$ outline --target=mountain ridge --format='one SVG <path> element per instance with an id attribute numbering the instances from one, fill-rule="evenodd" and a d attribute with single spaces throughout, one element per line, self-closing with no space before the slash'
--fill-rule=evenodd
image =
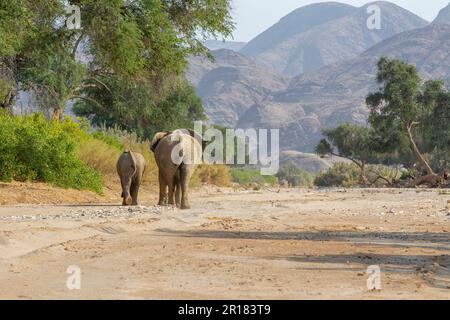
<path id="1" fill-rule="evenodd" d="M 449 5 L 448 5 L 442 9 L 440 11 L 438 15 L 432 23 L 435 24 L 450 24 L 450 2 Z"/>
<path id="2" fill-rule="evenodd" d="M 273 26 L 248 43 L 240 52 L 253 58 L 261 64 L 272 68 L 288 76 L 296 76 L 302 73 L 316 70 L 325 65 L 347 60 L 355 57 L 377 43 L 398 33 L 408 30 L 424 27 L 428 22 L 409 11 L 392 3 L 384 1 L 370 2 L 362 7 L 355 7 L 334 2 L 320 3 L 299 8 L 286 16 Z M 370 30 L 367 25 L 367 20 L 370 16 L 366 8 L 376 5 L 381 9 L 381 29 Z M 304 16 L 310 16 L 306 21 L 314 20 L 316 23 L 305 23 L 302 28 L 293 28 L 295 20 Z M 333 15 L 333 10 L 339 10 Z M 322 11 L 323 6 L 327 10 Z"/>
<path id="3" fill-rule="evenodd" d="M 212 122 L 230 127 L 244 128 L 280 128 L 280 146 L 282 151 L 313 152 L 316 144 L 322 137 L 322 128 L 331 128 L 347 122 L 365 125 L 367 121 L 368 110 L 365 104 L 365 99 L 368 93 L 377 89 L 376 76 L 378 59 L 382 56 L 402 59 L 415 65 L 424 79 L 443 79 L 450 83 L 450 24 L 432 23 L 420 28 L 403 31 L 381 40 L 357 55 L 304 72 L 293 77 L 289 77 L 274 69 L 260 63 L 258 59 L 228 50 L 220 50 L 212 52 L 216 57 L 216 62 L 200 63 L 193 68 L 197 81 L 197 92 L 203 99 L 206 113 Z M 313 28 L 301 36 L 312 32 L 316 32 Z M 345 16 L 344 21 L 355 21 Z M 408 13 L 404 19 L 409 19 Z M 297 153 L 293 152 L 291 158 Z"/>
<path id="4" fill-rule="evenodd" d="M 292 79 L 286 90 L 272 93 L 259 103 L 252 106 L 240 118 L 237 126 L 245 128 L 251 127 L 264 128 L 276 127 L 280 128 L 281 149 L 312 152 L 316 144 L 320 139 L 322 129 L 335 127 L 345 122 L 350 122 L 365 125 L 367 120 L 368 110 L 365 104 L 365 99 L 368 93 L 376 90 L 378 86 L 376 82 L 377 62 L 383 56 L 401 59 L 417 66 L 419 72 L 424 79 L 443 79 L 450 83 L 450 25 L 430 25 L 424 28 L 403 32 L 376 45 L 352 60 L 324 67 L 316 72 L 304 74 Z M 283 123 L 270 116 L 272 110 L 285 110 L 288 114 L 283 116 L 291 121 Z M 292 104 L 297 104 L 296 112 L 291 112 Z"/>

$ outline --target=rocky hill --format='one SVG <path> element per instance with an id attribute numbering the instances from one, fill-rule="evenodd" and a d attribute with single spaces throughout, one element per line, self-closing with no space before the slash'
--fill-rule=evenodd
<path id="1" fill-rule="evenodd" d="M 282 149 L 311 152 L 321 136 L 322 128 L 333 127 L 348 121 L 365 124 L 368 111 L 365 105 L 365 98 L 370 91 L 376 90 L 377 86 L 376 81 L 377 63 L 380 57 L 385 56 L 402 59 L 417 66 L 418 70 L 425 79 L 438 78 L 446 80 L 450 78 L 450 25 L 435 25 L 402 33 L 386 40 L 373 47 L 356 58 L 346 62 L 324 67 L 317 72 L 301 75 L 293 79 L 286 90 L 269 95 L 263 101 L 252 106 L 240 119 L 237 127 L 280 128 L 281 144 Z"/>
<path id="2" fill-rule="evenodd" d="M 246 42 L 230 41 L 211 40 L 207 40 L 206 42 L 205 40 L 205 46 L 211 50 L 217 50 L 224 49 L 236 51 L 240 51 L 246 44 Z"/>
<path id="3" fill-rule="evenodd" d="M 433 22 L 433 24 L 450 24 L 450 3 L 449 5 L 441 10 L 436 18 Z"/>
<path id="4" fill-rule="evenodd" d="M 252 105 L 260 103 L 268 94 L 286 89 L 288 84 L 288 79 L 274 71 L 270 70 L 255 63 L 252 59 L 233 51 L 221 49 L 213 52 L 215 59 L 215 63 L 203 58 L 192 58 L 187 76 L 190 82 L 197 86 L 197 92 L 202 98 L 207 116 L 214 123 L 232 127 L 236 125 L 239 119 Z"/>
<path id="5" fill-rule="evenodd" d="M 376 81 L 377 63 L 380 57 L 385 56 L 399 58 L 416 65 L 419 71 L 425 79 L 439 78 L 450 81 L 450 25 L 438 21 L 446 21 L 446 12 L 450 11 L 450 6 L 441 12 L 435 22 L 424 27 L 402 32 L 382 40 L 367 50 L 346 60 L 327 65 L 313 71 L 307 71 L 295 77 L 287 77 L 272 68 L 263 65 L 254 58 L 228 50 L 214 51 L 215 63 L 193 57 L 188 75 L 191 82 L 196 85 L 198 94 L 202 96 L 207 114 L 213 123 L 240 128 L 280 128 L 282 157 L 302 163 L 311 159 L 302 153 L 312 152 L 322 135 L 323 128 L 334 127 L 345 122 L 365 124 L 368 113 L 365 103 L 365 98 L 370 91 L 376 90 L 377 86 Z M 301 27 L 304 35 L 319 26 L 324 35 L 316 34 L 318 39 L 326 36 L 325 20 L 334 21 L 338 20 L 343 24 L 334 24 L 335 27 L 354 22 L 355 12 L 365 13 L 364 9 L 330 3 L 324 5 L 328 9 L 339 8 L 338 18 L 325 10 L 320 24 L 314 26 L 314 21 L 307 20 Z M 399 25 L 403 28 L 413 28 L 415 24 L 422 25 L 427 23 L 397 6 L 384 2 L 377 2 L 382 8 L 382 21 L 386 24 L 392 19 L 397 22 L 388 26 L 389 32 L 396 32 Z M 344 33 L 349 39 L 353 39 L 355 46 L 348 45 L 346 54 L 358 46 L 360 39 L 380 39 L 389 35 L 381 33 L 375 38 L 355 32 L 354 37 Z M 254 41 L 248 44 L 242 52 L 268 52 L 264 46 L 257 46 Z M 271 30 L 273 34 L 272 45 L 278 46 L 276 32 L 281 32 L 280 25 L 290 26 L 286 18 Z M 313 166 L 322 167 L 321 161 L 315 161 Z M 296 12 L 301 12 L 306 8 L 301 8 Z M 313 12 L 314 6 L 308 6 Z M 318 65 L 310 68 L 315 69 Z"/>
<path id="6" fill-rule="evenodd" d="M 299 8 L 282 19 L 276 24 L 248 43 L 240 52 L 254 58 L 260 63 L 272 68 L 288 76 L 295 76 L 302 73 L 316 70 L 323 66 L 353 58 L 379 42 L 401 32 L 426 26 L 428 22 L 407 10 L 388 2 L 378 1 L 359 8 L 335 2 L 318 3 Z M 381 29 L 370 30 L 367 25 L 367 21 L 371 14 L 366 10 L 373 5 L 379 6 L 381 16 Z"/>

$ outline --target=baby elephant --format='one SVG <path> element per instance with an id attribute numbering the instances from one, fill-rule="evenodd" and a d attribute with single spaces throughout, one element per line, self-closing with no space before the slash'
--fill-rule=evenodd
<path id="1" fill-rule="evenodd" d="M 146 163 L 145 158 L 141 154 L 127 150 L 126 150 L 120 157 L 117 163 L 117 171 L 121 181 L 122 190 L 123 206 L 138 205 L 138 193 L 139 189 L 145 169 Z"/>

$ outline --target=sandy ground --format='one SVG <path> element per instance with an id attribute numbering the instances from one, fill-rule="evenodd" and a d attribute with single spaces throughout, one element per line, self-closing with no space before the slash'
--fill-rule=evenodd
<path id="1" fill-rule="evenodd" d="M 177 209 L 154 207 L 154 193 L 143 195 L 143 206 L 130 210 L 111 205 L 98 205 L 101 200 L 110 203 L 114 200 L 112 194 L 106 197 L 84 196 L 83 202 L 92 201 L 92 205 L 79 206 L 59 205 L 33 205 L 0 206 L 0 298 L 39 299 L 334 299 L 450 299 L 450 210 L 448 206 L 450 195 L 436 190 L 310 190 L 297 189 L 252 191 L 204 188 L 192 194 L 192 209 L 183 211 Z M 381 268 L 381 290 L 371 292 L 367 287 L 367 267 L 375 264 Z M 70 274 L 65 272 L 73 264 L 81 269 L 81 290 L 68 290 L 66 283 Z M 54 191 L 51 199 L 59 199 Z"/>

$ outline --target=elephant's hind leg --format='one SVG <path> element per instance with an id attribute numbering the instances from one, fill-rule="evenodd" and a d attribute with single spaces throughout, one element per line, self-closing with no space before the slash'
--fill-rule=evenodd
<path id="1" fill-rule="evenodd" d="M 130 191 L 132 200 L 132 204 L 130 204 L 134 206 L 138 205 L 138 196 L 140 184 L 141 183 L 140 179 L 136 179 L 138 178 L 132 180 Z"/>
<path id="2" fill-rule="evenodd" d="M 175 203 L 177 207 L 181 207 L 181 195 L 180 170 L 177 170 L 176 174 L 174 178 L 175 197 Z"/>
<path id="3" fill-rule="evenodd" d="M 131 205 L 132 201 L 132 197 L 130 195 L 130 190 L 132 182 L 131 179 L 124 174 L 121 176 L 122 194 L 123 201 L 122 205 L 127 206 Z"/>
<path id="4" fill-rule="evenodd" d="M 184 165 L 183 164 L 180 168 L 180 174 L 181 194 L 182 192 L 181 199 L 181 204 L 180 208 L 183 209 L 190 209 L 189 198 L 188 194 L 189 190 L 189 182 L 192 174 L 191 173 L 188 166 Z"/>
<path id="5" fill-rule="evenodd" d="M 175 204 L 174 194 L 175 192 L 175 185 L 173 180 L 168 183 L 168 205 L 170 205 L 174 206 Z"/>
<path id="6" fill-rule="evenodd" d="M 160 188 L 159 196 L 159 200 L 158 205 L 162 206 L 166 205 L 167 188 L 167 184 L 160 171 L 159 173 L 159 190 Z"/>

